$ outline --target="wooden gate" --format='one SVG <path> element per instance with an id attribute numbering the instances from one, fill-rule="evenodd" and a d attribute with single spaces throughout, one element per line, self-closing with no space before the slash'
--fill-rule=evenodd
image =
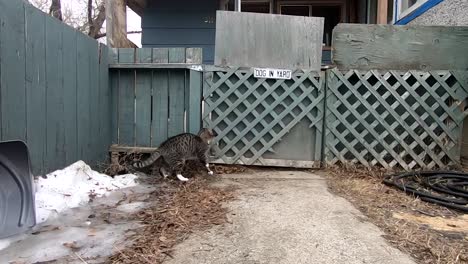
<path id="1" fill-rule="evenodd" d="M 254 77 L 252 68 L 233 68 L 205 70 L 204 77 L 204 104 L 203 117 L 204 125 L 214 129 L 219 134 L 213 148 L 217 158 L 213 163 L 299 167 L 319 167 L 321 157 L 324 109 L 324 79 L 321 73 L 308 70 L 299 70 L 294 72 L 291 80 L 258 79 Z"/>

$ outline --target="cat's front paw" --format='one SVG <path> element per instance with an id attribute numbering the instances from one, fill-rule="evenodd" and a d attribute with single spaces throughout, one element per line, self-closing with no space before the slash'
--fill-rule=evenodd
<path id="1" fill-rule="evenodd" d="M 214 175 L 214 172 L 212 171 L 208 171 L 208 175 Z"/>

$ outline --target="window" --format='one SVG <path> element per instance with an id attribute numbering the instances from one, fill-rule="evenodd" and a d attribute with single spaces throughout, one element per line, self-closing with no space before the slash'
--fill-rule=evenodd
<path id="1" fill-rule="evenodd" d="M 286 15 L 305 16 L 311 16 L 311 10 L 312 10 L 310 5 L 280 5 L 280 14 Z"/>
<path id="2" fill-rule="evenodd" d="M 429 1 L 430 0 L 394 0 L 393 21 L 391 22 L 395 23 L 410 14 L 414 11 L 420 7 L 425 3 Z"/>
<path id="3" fill-rule="evenodd" d="M 263 13 L 270 13 L 270 3 L 268 2 L 241 2 L 241 11 L 244 12 Z"/>
<path id="4" fill-rule="evenodd" d="M 344 2 L 340 1 L 326 1 L 322 3 L 310 3 L 310 1 L 298 1 L 287 2 L 289 1 L 280 1 L 277 6 L 280 14 L 285 15 L 307 16 L 320 17 L 324 17 L 324 25 L 323 44 L 327 50 L 331 45 L 332 37 L 332 33 L 333 29 L 338 23 L 346 21 L 345 14 L 346 16 L 346 8 Z"/>

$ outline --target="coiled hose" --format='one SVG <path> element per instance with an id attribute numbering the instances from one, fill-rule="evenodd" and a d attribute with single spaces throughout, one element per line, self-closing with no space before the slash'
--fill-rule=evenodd
<path id="1" fill-rule="evenodd" d="M 410 172 L 406 173 L 389 175 L 385 177 L 383 181 L 386 185 L 395 187 L 409 194 L 415 195 L 424 201 L 444 206 L 448 208 L 455 209 L 468 214 L 468 173 L 464 173 L 451 171 L 420 171 L 418 172 Z"/>

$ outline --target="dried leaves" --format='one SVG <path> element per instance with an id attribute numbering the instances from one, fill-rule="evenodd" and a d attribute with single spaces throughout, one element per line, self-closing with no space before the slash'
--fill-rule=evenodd
<path id="1" fill-rule="evenodd" d="M 457 213 L 443 207 L 427 203 L 385 185 L 381 183 L 383 176 L 389 171 L 366 169 L 337 167 L 328 172 L 328 182 L 331 190 L 345 197 L 386 233 L 385 238 L 401 250 L 407 252 L 419 263 L 468 263 L 468 234 L 441 231 L 419 223 L 410 219 L 399 219 L 394 216 L 398 214 L 448 218 L 457 217 Z"/>
<path id="2" fill-rule="evenodd" d="M 209 186 L 206 180 L 194 178 L 186 184 L 174 185 L 163 183 L 164 188 L 153 195 L 154 201 L 154 206 L 139 212 L 131 217 L 140 221 L 144 226 L 136 232 L 137 234 L 130 238 L 135 243 L 129 248 L 116 248 L 117 253 L 110 258 L 109 263 L 161 263 L 165 258 L 173 256 L 171 252 L 174 245 L 184 240 L 194 231 L 207 229 L 215 225 L 219 225 L 226 222 L 226 209 L 221 205 L 225 202 L 233 198 L 233 191 L 220 189 Z"/>

